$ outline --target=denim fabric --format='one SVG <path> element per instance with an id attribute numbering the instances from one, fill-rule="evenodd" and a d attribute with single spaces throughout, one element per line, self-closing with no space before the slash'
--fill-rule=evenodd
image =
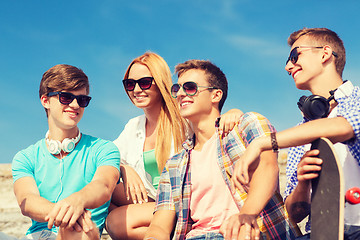
<path id="1" fill-rule="evenodd" d="M 49 230 L 42 230 L 37 232 L 24 236 L 26 237 L 20 240 L 51 240 L 55 240 L 57 236 L 56 235 L 56 234 Z"/>
<path id="2" fill-rule="evenodd" d="M 344 240 L 356 240 L 360 239 L 360 226 L 346 225 L 345 224 L 344 231 Z"/>
<path id="3" fill-rule="evenodd" d="M 310 233 L 309 233 L 307 234 L 306 234 L 302 236 L 296 238 L 296 240 L 310 240 Z"/>
<path id="4" fill-rule="evenodd" d="M 196 236 L 188 238 L 186 239 L 189 240 L 223 240 L 224 238 L 222 234 L 213 232 L 208 232 L 208 233 L 201 235 Z"/>
<path id="5" fill-rule="evenodd" d="M 344 230 L 344 240 L 359 240 L 360 238 L 360 226 L 345 225 Z M 296 238 L 296 240 L 309 240 L 310 238 L 310 234 L 312 233 L 309 233 L 305 235 L 300 237 Z"/>

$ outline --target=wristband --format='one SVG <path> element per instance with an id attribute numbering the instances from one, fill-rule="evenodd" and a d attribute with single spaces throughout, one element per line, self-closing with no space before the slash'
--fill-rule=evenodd
<path id="1" fill-rule="evenodd" d="M 276 132 L 272 132 L 270 136 L 271 136 L 271 143 L 273 152 L 278 152 L 278 144 L 276 138 Z"/>

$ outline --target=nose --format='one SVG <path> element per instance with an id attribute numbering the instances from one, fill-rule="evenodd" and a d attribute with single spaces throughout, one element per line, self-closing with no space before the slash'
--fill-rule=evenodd
<path id="1" fill-rule="evenodd" d="M 290 61 L 288 61 L 285 67 L 285 70 L 289 73 L 287 74 L 291 75 L 291 71 L 294 66 L 292 62 Z"/>
<path id="2" fill-rule="evenodd" d="M 141 86 L 137 83 L 135 83 L 135 86 L 133 91 L 135 92 L 139 92 L 144 91 L 139 87 Z"/>
<path id="3" fill-rule="evenodd" d="M 76 108 L 74 109 L 80 108 L 80 107 L 78 103 L 76 98 L 72 99 L 74 100 L 68 105 L 72 108 Z"/>
<path id="4" fill-rule="evenodd" d="M 184 90 L 183 86 L 180 85 L 179 91 L 176 93 L 176 96 L 178 97 L 181 96 L 179 97 L 186 95 L 186 94 Z"/>

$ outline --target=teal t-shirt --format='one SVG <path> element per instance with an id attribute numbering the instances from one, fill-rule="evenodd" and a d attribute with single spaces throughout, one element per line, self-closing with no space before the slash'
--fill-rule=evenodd
<path id="1" fill-rule="evenodd" d="M 143 156 L 145 171 L 150 175 L 152 179 L 152 183 L 155 189 L 157 189 L 159 184 L 160 176 L 157 163 L 156 160 L 155 153 L 155 149 L 143 152 Z"/>
<path id="2" fill-rule="evenodd" d="M 12 162 L 13 182 L 23 177 L 34 177 L 41 196 L 54 203 L 59 201 L 80 190 L 89 183 L 90 183 L 98 167 L 103 166 L 112 166 L 119 169 L 120 159 L 120 154 L 117 147 L 110 141 L 104 140 L 83 134 L 81 138 L 74 150 L 61 160 L 50 154 L 43 139 L 16 154 Z M 107 214 L 107 209 L 109 205 L 109 201 L 99 207 L 94 209 L 89 209 L 92 213 L 92 220 L 102 232 Z M 42 223 L 32 220 L 32 224 L 26 233 L 28 234 L 47 229 L 47 222 Z M 57 233 L 58 229 L 53 227 L 52 231 Z"/>

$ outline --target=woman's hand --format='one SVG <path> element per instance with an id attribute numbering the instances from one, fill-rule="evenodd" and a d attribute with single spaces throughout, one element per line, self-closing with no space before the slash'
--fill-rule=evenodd
<path id="1" fill-rule="evenodd" d="M 138 204 L 137 203 L 141 204 L 144 202 L 148 202 L 148 199 L 147 192 L 143 183 L 140 177 L 136 171 L 130 166 L 121 164 L 123 165 L 120 166 L 121 174 L 122 178 L 125 189 L 127 200 L 131 199 L 134 204 Z"/>

